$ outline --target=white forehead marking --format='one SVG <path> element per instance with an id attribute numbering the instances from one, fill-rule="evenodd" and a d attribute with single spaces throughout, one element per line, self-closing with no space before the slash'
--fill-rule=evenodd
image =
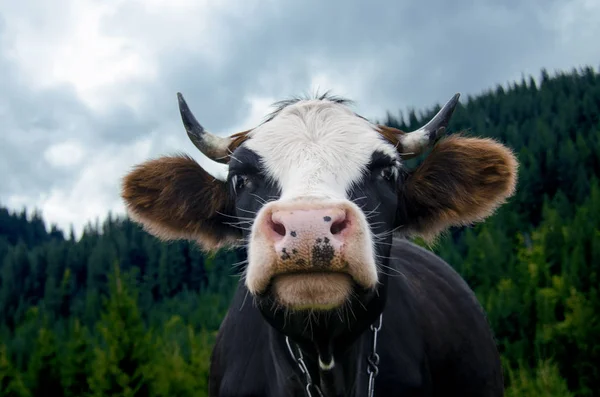
<path id="1" fill-rule="evenodd" d="M 262 157 L 267 174 L 278 182 L 282 190 L 282 199 L 307 195 L 341 199 L 346 198 L 348 189 L 362 177 L 374 151 L 380 151 L 399 160 L 397 150 L 376 131 L 374 126 L 364 119 L 356 115 L 344 105 L 325 100 L 304 100 L 286 107 L 270 121 L 261 125 L 249 133 L 249 139 L 243 144 Z"/>

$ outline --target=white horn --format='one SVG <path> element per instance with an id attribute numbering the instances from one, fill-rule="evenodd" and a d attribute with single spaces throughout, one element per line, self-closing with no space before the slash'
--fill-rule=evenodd
<path id="1" fill-rule="evenodd" d="M 217 162 L 227 164 L 229 161 L 229 146 L 232 141 L 232 137 L 221 137 L 207 132 L 197 120 L 189 108 L 181 93 L 177 93 L 180 111 L 183 123 L 189 138 L 198 149 L 207 157 Z"/>
<path id="2" fill-rule="evenodd" d="M 401 149 L 401 156 L 404 158 L 409 158 L 417 156 L 434 145 L 441 136 L 445 133 L 451 117 L 458 103 L 460 94 L 458 93 L 453 96 L 431 120 L 427 124 L 415 131 L 399 135 L 399 142 Z"/>

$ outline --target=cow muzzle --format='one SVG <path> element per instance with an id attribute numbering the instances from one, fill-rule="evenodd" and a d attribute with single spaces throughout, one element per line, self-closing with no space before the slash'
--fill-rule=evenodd
<path id="1" fill-rule="evenodd" d="M 246 275 L 246 285 L 254 295 L 271 293 L 280 304 L 291 309 L 315 309 L 328 310 L 342 305 L 352 294 L 355 287 L 366 289 L 373 289 L 378 281 L 371 234 L 366 218 L 360 209 L 353 203 L 345 201 L 341 202 L 303 201 L 296 200 L 292 202 L 275 202 L 267 204 L 259 213 L 253 225 L 249 245 L 248 258 L 249 262 Z"/>

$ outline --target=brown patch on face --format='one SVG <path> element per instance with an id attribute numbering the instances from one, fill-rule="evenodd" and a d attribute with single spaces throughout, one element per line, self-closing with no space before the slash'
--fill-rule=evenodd
<path id="1" fill-rule="evenodd" d="M 378 131 L 382 136 L 398 149 L 401 154 L 403 152 L 403 148 L 401 147 L 399 137 L 407 133 L 395 128 L 382 125 L 377 125 Z"/>
<path id="2" fill-rule="evenodd" d="M 225 183 L 214 178 L 203 169 L 190 157 L 183 155 L 151 160 L 136 166 L 123 180 L 121 193 L 131 218 L 142 224 L 148 232 L 164 240 L 183 239 L 196 240 L 206 250 L 214 250 L 234 241 L 239 235 L 234 229 L 223 224 L 221 214 L 227 213 L 230 204 L 230 200 Z"/>
<path id="3" fill-rule="evenodd" d="M 286 248 L 284 248 L 282 249 L 281 260 L 285 261 L 290 259 L 291 258 Z"/>
<path id="4" fill-rule="evenodd" d="M 332 271 L 343 271 L 347 270 L 347 263 L 342 258 L 342 253 L 336 250 L 327 237 L 303 241 L 293 249 L 283 248 L 282 249 L 278 259 L 273 265 L 273 273 L 277 274 L 293 272 L 316 271 L 320 269 Z"/>
<path id="5" fill-rule="evenodd" d="M 228 148 L 228 153 L 232 153 L 242 144 L 248 139 L 248 135 L 251 130 L 247 130 L 245 131 L 233 134 L 230 137 L 232 140 Z"/>
<path id="6" fill-rule="evenodd" d="M 288 274 L 277 276 L 273 282 L 273 289 L 275 296 L 280 303 L 286 307 L 293 310 L 329 310 L 341 306 L 348 298 L 352 292 L 352 280 L 350 276 L 340 273 L 313 273 L 309 274 Z"/>
<path id="7" fill-rule="evenodd" d="M 441 141 L 419 167 L 411 174 L 400 188 L 401 201 L 405 206 L 406 229 L 431 241 L 442 231 L 451 226 L 467 225 L 484 219 L 489 216 L 514 193 L 517 179 L 518 163 L 511 149 L 491 139 L 468 138 L 455 134 Z"/>
<path id="8" fill-rule="evenodd" d="M 317 238 L 311 252 L 311 260 L 314 266 L 328 267 L 333 261 L 335 257 L 335 250 L 327 237 L 323 238 Z"/>

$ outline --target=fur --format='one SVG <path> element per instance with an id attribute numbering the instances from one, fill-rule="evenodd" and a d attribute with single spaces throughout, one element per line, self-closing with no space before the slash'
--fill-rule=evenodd
<path id="1" fill-rule="evenodd" d="M 269 122 L 261 125 L 250 132 L 244 146 L 257 153 L 263 160 L 267 175 L 279 184 L 282 192 L 281 199 L 309 196 L 317 196 L 333 199 L 346 199 L 349 189 L 364 176 L 367 166 L 374 151 L 380 151 L 395 159 L 399 157 L 397 151 L 379 134 L 374 125 L 356 115 L 346 107 L 334 102 L 310 100 L 299 102 L 284 108 Z"/>
<path id="2" fill-rule="evenodd" d="M 370 353 L 371 334 L 366 331 L 384 309 L 386 314 L 380 338 L 381 372 L 376 382 L 376 395 L 420 393 L 426 395 L 502 396 L 502 385 L 499 356 L 484 315 L 473 294 L 442 259 L 400 240 L 392 240 L 392 229 L 397 234 L 422 236 L 431 240 L 449 226 L 470 224 L 485 219 L 514 192 L 518 166 L 512 151 L 494 140 L 451 136 L 439 142 L 422 164 L 412 171 L 404 169 L 402 141 L 417 148 L 425 137 L 407 138 L 396 130 L 377 126 L 348 110 L 345 101 L 323 98 L 283 102 L 258 128 L 232 135 L 227 182 L 215 180 L 188 156 L 165 157 L 140 164 L 124 178 L 122 195 L 131 217 L 161 239 L 193 239 L 206 251 L 237 244 L 240 238 L 248 239 L 246 275 L 219 332 L 211 364 L 210 395 L 282 395 L 301 392 L 303 387 L 297 366 L 287 355 L 282 333 L 301 345 L 310 371 L 318 370 L 318 359 L 323 355 L 328 363 L 335 357 L 336 364 L 324 378 L 313 372 L 313 378 L 336 390 L 336 395 L 362 395 L 366 389 L 365 356 Z M 254 304 L 243 305 L 251 283 L 277 264 L 272 242 L 260 238 L 257 227 L 273 208 L 301 203 L 350 205 L 363 238 L 354 240 L 344 255 L 355 260 L 355 273 L 373 274 L 378 285 L 372 289 L 358 288 L 338 277 L 282 273 L 284 282 L 255 297 Z M 293 313 L 279 308 L 287 303 L 301 308 Z M 347 297 L 343 307 L 336 307 Z"/>
<path id="3" fill-rule="evenodd" d="M 380 358 L 379 374 L 375 380 L 375 396 L 484 397 L 503 397 L 503 381 L 501 363 L 494 339 L 482 309 L 473 292 L 454 269 L 433 253 L 397 237 L 393 242 L 388 272 L 395 275 L 389 279 L 388 303 L 385 307 L 382 328 L 378 335 L 377 352 Z M 248 292 L 244 285 L 240 284 L 218 334 L 211 358 L 210 396 L 260 396 L 271 397 L 304 395 L 304 375 L 299 371 L 297 362 L 291 358 L 280 332 L 265 322 L 256 306 L 249 303 L 246 297 Z M 332 375 L 342 377 L 344 381 L 340 395 L 351 397 L 365 396 L 368 384 L 366 357 L 372 352 L 373 332 L 366 331 L 342 353 L 336 356 Z M 311 345 L 303 348 L 304 360 L 315 383 L 319 383 L 319 357 Z M 334 323 L 339 317 L 335 313 L 327 320 Z M 348 322 L 352 314 L 343 314 L 344 321 Z M 299 323 L 300 328 L 309 326 Z"/>
<path id="4" fill-rule="evenodd" d="M 281 194 L 278 201 L 265 205 L 256 215 L 257 220 L 250 235 L 249 252 L 246 282 L 252 293 L 257 291 L 256 280 L 263 279 L 273 265 L 278 262 L 272 247 L 256 227 L 274 206 L 284 206 L 301 201 L 307 205 L 337 202 L 336 206 L 354 206 L 353 213 L 360 227 L 356 236 L 356 244 L 347 244 L 356 255 L 346 255 L 353 268 L 361 269 L 370 275 L 370 285 L 377 281 L 377 269 L 373 254 L 374 239 L 369 233 L 369 227 L 365 214 L 348 200 L 350 190 L 365 176 L 373 151 L 381 152 L 391 158 L 398 159 L 398 153 L 369 122 L 357 116 L 342 104 L 334 101 L 320 100 L 304 100 L 284 107 L 269 121 L 250 132 L 244 146 L 262 159 L 261 165 L 267 178 L 278 184 Z"/>
<path id="5" fill-rule="evenodd" d="M 491 139 L 469 138 L 456 134 L 446 138 L 438 143 L 420 166 L 399 186 L 401 219 L 404 234 L 422 236 L 425 240 L 432 241 L 443 231 L 452 226 L 462 226 L 481 221 L 488 217 L 514 193 L 517 179 L 518 163 L 512 151 L 505 146 Z"/>
<path id="6" fill-rule="evenodd" d="M 232 221 L 222 214 L 231 213 L 232 202 L 225 183 L 214 178 L 189 156 L 181 155 L 150 160 L 135 167 L 123 180 L 122 197 L 125 202 L 130 217 L 143 225 L 148 232 L 163 240 L 188 239 L 197 241 L 204 250 L 213 251 L 225 246 L 235 244 L 242 235 L 226 224 Z"/>

